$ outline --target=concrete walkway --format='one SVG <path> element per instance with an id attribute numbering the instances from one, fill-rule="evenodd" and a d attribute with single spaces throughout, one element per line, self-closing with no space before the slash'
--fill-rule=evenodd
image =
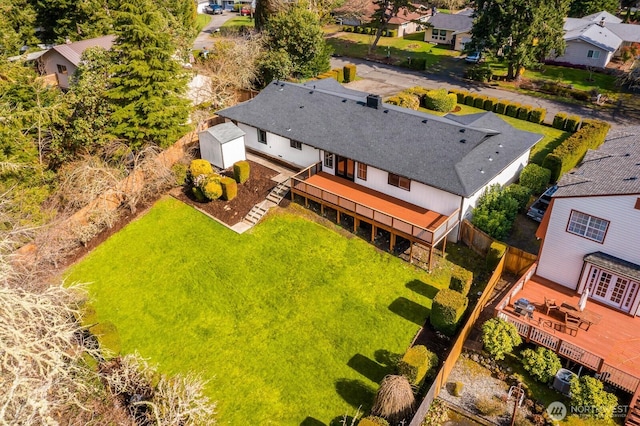
<path id="1" fill-rule="evenodd" d="M 562 111 L 572 114 L 576 114 L 584 118 L 594 118 L 610 122 L 613 128 L 640 124 L 639 120 L 632 118 L 623 108 L 611 109 L 601 109 L 596 106 L 588 107 L 539 98 L 497 88 L 485 83 L 472 82 L 452 75 L 430 74 L 354 58 L 331 58 L 331 68 L 340 68 L 349 63 L 355 64 L 357 68 L 357 75 L 363 79 L 347 84 L 346 87 L 383 96 L 393 95 L 404 89 L 416 86 L 423 86 L 429 88 L 436 88 L 459 89 L 533 106 L 545 108 L 547 112 L 545 122 L 550 123 L 556 113 Z"/>

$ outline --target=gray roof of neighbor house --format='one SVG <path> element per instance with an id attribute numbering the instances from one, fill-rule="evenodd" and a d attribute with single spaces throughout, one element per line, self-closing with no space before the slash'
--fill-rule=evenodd
<path id="1" fill-rule="evenodd" d="M 566 197 L 612 195 L 640 194 L 640 126 L 633 126 L 618 131 L 610 132 L 604 144 L 597 150 L 589 150 L 585 156 L 580 166 L 573 172 L 564 175 L 558 182 L 558 188 L 553 198 Z"/>
<path id="2" fill-rule="evenodd" d="M 565 32 L 564 38 L 566 41 L 577 40 L 583 41 L 610 52 L 615 52 L 622 42 L 622 39 L 605 26 L 605 28 L 594 22 L 580 19 L 567 19 L 564 26 Z"/>
<path id="3" fill-rule="evenodd" d="M 209 133 L 218 143 L 223 144 L 237 139 L 245 135 L 245 132 L 239 128 L 234 124 L 230 122 L 226 122 L 210 127 L 203 131 L 198 134 Z"/>
<path id="4" fill-rule="evenodd" d="M 494 114 L 490 112 L 459 117 L 452 115 L 440 117 L 383 103 L 377 108 L 367 105 L 367 94 L 361 91 L 359 96 L 319 89 L 321 83 L 317 83 L 316 89 L 292 83 L 272 82 L 253 99 L 218 112 L 220 116 L 239 122 L 388 171 L 458 195 L 467 197 L 475 193 L 527 151 L 541 139 L 541 135 L 516 129 Z"/>
<path id="5" fill-rule="evenodd" d="M 115 39 L 114 34 L 101 37 L 88 39 L 71 43 L 54 46 L 48 53 L 52 51 L 56 51 L 76 66 L 78 66 L 80 62 L 82 54 L 87 48 L 100 46 L 107 50 L 110 50 Z"/>
<path id="6" fill-rule="evenodd" d="M 473 24 L 473 17 L 465 13 L 463 14 L 454 14 L 436 13 L 427 20 L 427 23 L 437 29 L 442 29 L 457 32 L 466 32 L 471 31 Z"/>
<path id="7" fill-rule="evenodd" d="M 583 17 L 580 19 L 587 20 L 598 22 L 605 20 L 606 24 L 613 23 L 621 23 L 622 19 L 619 18 L 606 11 L 601 11 L 596 13 L 594 13 Z"/>

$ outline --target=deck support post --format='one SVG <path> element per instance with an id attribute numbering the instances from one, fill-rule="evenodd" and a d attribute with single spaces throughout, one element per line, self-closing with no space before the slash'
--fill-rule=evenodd
<path id="1" fill-rule="evenodd" d="M 354 224 L 353 233 L 355 234 L 357 233 L 357 229 L 359 225 L 359 220 L 354 214 Z"/>
<path id="2" fill-rule="evenodd" d="M 429 272 L 430 271 L 432 270 L 432 257 L 434 249 L 435 248 L 434 245 L 431 245 L 429 249 L 428 268 Z"/>
<path id="3" fill-rule="evenodd" d="M 390 242 L 389 251 L 392 252 L 395 246 L 396 242 L 396 234 L 392 232 L 390 233 Z"/>
<path id="4" fill-rule="evenodd" d="M 414 242 L 412 241 L 410 241 L 410 249 L 409 258 L 410 256 L 409 263 L 412 264 L 413 262 L 413 248 Z"/>
<path id="5" fill-rule="evenodd" d="M 324 203 L 321 203 L 321 216 L 325 217 L 324 216 Z"/>
<path id="6" fill-rule="evenodd" d="M 446 245 L 447 238 L 446 235 L 444 239 L 443 240 L 442 255 L 443 259 L 445 257 Z"/>
<path id="7" fill-rule="evenodd" d="M 308 197 L 305 197 L 305 208 L 308 208 L 309 206 L 308 201 Z"/>
<path id="8" fill-rule="evenodd" d="M 376 226 L 372 223 L 371 238 L 371 243 L 374 243 L 376 230 Z"/>
<path id="9" fill-rule="evenodd" d="M 341 222 L 340 217 L 340 210 L 336 210 L 337 214 L 337 223 L 339 226 Z"/>

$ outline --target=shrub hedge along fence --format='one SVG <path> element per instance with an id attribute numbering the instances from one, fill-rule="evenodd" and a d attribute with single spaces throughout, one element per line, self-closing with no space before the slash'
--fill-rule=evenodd
<path id="1" fill-rule="evenodd" d="M 432 373 L 438 365 L 438 359 L 437 355 L 430 351 L 423 345 L 416 345 L 408 349 L 398 364 L 398 369 L 399 373 L 407 378 L 412 385 L 420 386 L 426 377 Z"/>
<path id="2" fill-rule="evenodd" d="M 561 175 L 569 171 L 580 163 L 588 149 L 596 149 L 603 143 L 610 128 L 610 124 L 602 121 L 585 119 L 582 123 L 582 127 L 558 146 L 549 154 L 544 158 L 542 166 L 551 171 L 551 181 L 556 182 Z"/>
<path id="3" fill-rule="evenodd" d="M 519 179 L 520 185 L 529 188 L 533 194 L 540 194 L 548 187 L 551 177 L 551 170 L 533 163 L 530 163 L 524 167 L 520 174 Z"/>
<path id="4" fill-rule="evenodd" d="M 246 161 L 238 161 L 233 165 L 234 177 L 235 181 L 241 184 L 245 182 L 249 179 L 250 173 L 250 164 Z"/>
<path id="5" fill-rule="evenodd" d="M 467 296 L 471 287 L 473 279 L 473 273 L 465 269 L 459 268 L 461 269 L 456 268 L 453 272 L 451 277 L 450 282 L 449 288 L 454 291 L 458 292 L 464 296 Z"/>
<path id="6" fill-rule="evenodd" d="M 441 289 L 436 295 L 433 300 L 430 321 L 433 327 L 437 330 L 448 336 L 455 335 L 458 325 L 462 318 L 468 305 L 468 299 L 459 292 L 449 289 Z"/>
<path id="7" fill-rule="evenodd" d="M 489 250 L 487 254 L 486 259 L 487 268 L 493 271 L 497 266 L 500 260 L 505 254 L 507 249 L 507 245 L 494 240 L 490 246 Z"/>
<path id="8" fill-rule="evenodd" d="M 553 121 L 552 126 L 553 127 L 560 130 L 564 130 L 565 128 L 566 123 L 567 119 L 567 114 L 563 112 L 558 112 L 554 117 Z"/>

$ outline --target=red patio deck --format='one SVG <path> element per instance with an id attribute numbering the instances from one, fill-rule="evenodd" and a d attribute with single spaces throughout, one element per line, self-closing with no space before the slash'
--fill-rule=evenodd
<path id="1" fill-rule="evenodd" d="M 580 328 L 575 336 L 561 330 L 557 330 L 544 325 L 546 320 L 562 323 L 562 319 L 551 312 L 546 316 L 544 298 L 554 299 L 559 306 L 563 301 L 577 306 L 580 296 L 576 292 L 567 288 L 534 275 L 529 281 L 521 280 L 498 305 L 497 314 L 510 322 L 514 323 L 522 335 L 544 346 L 554 349 L 561 355 L 600 373 L 602 379 L 632 394 L 639 388 L 640 380 L 640 318 L 621 312 L 589 299 L 586 309 L 603 317 L 599 323 L 591 325 L 588 330 Z M 532 320 L 515 314 L 513 303 L 520 298 L 526 299 L 536 307 Z"/>

